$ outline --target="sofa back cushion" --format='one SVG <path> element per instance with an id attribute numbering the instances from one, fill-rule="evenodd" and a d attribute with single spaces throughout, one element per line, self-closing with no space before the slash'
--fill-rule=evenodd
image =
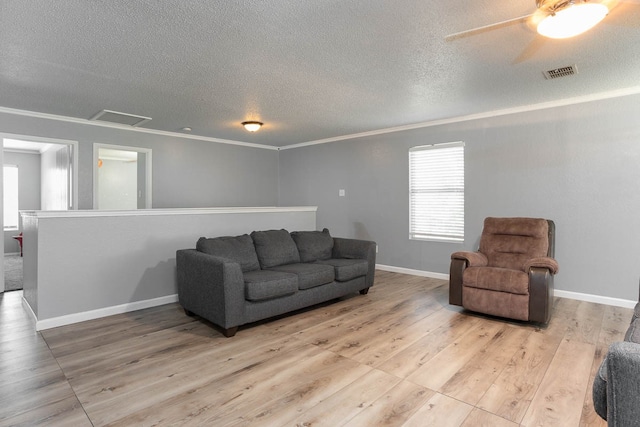
<path id="1" fill-rule="evenodd" d="M 280 230 L 255 231 L 250 234 L 252 238 L 260 265 L 262 269 L 288 264 L 296 263 L 300 262 L 300 258 L 298 250 L 294 241 L 287 230 L 282 229 Z"/>
<path id="2" fill-rule="evenodd" d="M 198 251 L 215 256 L 229 259 L 240 264 L 242 271 L 245 272 L 259 270 L 260 267 L 253 241 L 249 235 L 245 234 L 240 236 L 226 236 L 214 238 L 208 238 L 202 237 L 197 241 L 196 248 Z"/>
<path id="3" fill-rule="evenodd" d="M 546 219 L 532 218 L 489 218 L 485 219 L 479 247 L 479 251 L 486 255 L 488 260 L 488 266 L 518 270 L 522 270 L 526 261 L 532 258 L 547 256 L 549 248 L 548 223 Z"/>
<path id="4" fill-rule="evenodd" d="M 328 229 L 324 227 L 323 231 L 296 231 L 291 233 L 291 236 L 295 243 L 299 253 L 301 262 L 314 262 L 320 260 L 326 260 L 331 258 L 333 246 L 333 239 L 330 234 Z"/>

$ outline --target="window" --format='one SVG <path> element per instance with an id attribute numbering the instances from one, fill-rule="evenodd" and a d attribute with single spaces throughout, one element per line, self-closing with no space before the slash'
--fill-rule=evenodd
<path id="1" fill-rule="evenodd" d="M 3 195 L 4 211 L 4 230 L 17 230 L 19 225 L 18 204 L 18 167 L 14 165 L 3 165 L 3 187 L 4 191 Z"/>
<path id="2" fill-rule="evenodd" d="M 464 142 L 459 142 L 452 143 L 413 147 L 409 151 L 410 211 L 410 239 L 417 239 L 460 242 L 464 241 Z"/>

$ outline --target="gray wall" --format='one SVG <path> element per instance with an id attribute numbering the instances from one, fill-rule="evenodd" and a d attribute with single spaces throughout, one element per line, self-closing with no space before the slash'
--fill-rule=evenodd
<path id="1" fill-rule="evenodd" d="M 640 254 L 640 222 L 637 218 L 640 207 L 640 194 L 636 189 L 640 181 L 640 94 L 620 98 L 407 131 L 280 151 L 264 150 L 26 117 L 0 113 L 0 132 L 75 140 L 79 141 L 79 208 L 88 210 L 92 205 L 92 182 L 93 142 L 153 148 L 153 204 L 154 208 L 222 206 L 318 205 L 317 226 L 329 228 L 334 235 L 373 239 L 379 243 L 378 263 L 382 264 L 447 274 L 450 253 L 456 250 L 476 248 L 485 216 L 539 216 L 553 219 L 557 226 L 556 256 L 562 267 L 556 279 L 557 288 L 568 291 L 634 300 L 637 296 L 640 267 L 635 260 Z M 465 218 L 466 242 L 462 244 L 410 241 L 408 237 L 408 150 L 411 146 L 465 140 L 466 185 Z M 346 189 L 346 197 L 337 196 L 340 188 Z"/>
<path id="2" fill-rule="evenodd" d="M 123 130 L 0 113 L 0 132 L 4 133 L 79 141 L 79 189 L 78 204 L 80 209 L 93 209 L 93 143 L 100 143 L 149 148 L 153 150 L 153 208 L 164 208 L 239 206 L 275 206 L 277 202 L 278 151 L 223 144 Z"/>
<path id="3" fill-rule="evenodd" d="M 40 210 L 40 191 L 41 185 L 40 178 L 41 174 L 40 167 L 40 153 L 25 153 L 6 151 L 4 153 L 4 164 L 18 165 L 19 207 L 20 210 Z M 20 253 L 19 245 L 17 241 L 10 236 L 18 235 L 19 231 L 6 231 L 4 234 L 4 253 Z"/>
<path id="4" fill-rule="evenodd" d="M 557 228 L 556 257 L 561 265 L 555 286 L 562 290 L 637 301 L 640 270 L 640 190 L 640 94 L 625 97 L 399 132 L 280 151 L 280 205 L 318 205 L 317 227 L 328 227 L 333 235 L 373 239 L 379 244 L 378 264 L 448 274 L 450 253 L 457 250 L 474 250 L 477 246 L 485 216 L 531 216 L 554 219 Z M 408 239 L 408 149 L 413 146 L 454 141 L 465 141 L 465 244 L 413 241 Z M 338 197 L 338 189 L 346 189 L 346 197 Z"/>

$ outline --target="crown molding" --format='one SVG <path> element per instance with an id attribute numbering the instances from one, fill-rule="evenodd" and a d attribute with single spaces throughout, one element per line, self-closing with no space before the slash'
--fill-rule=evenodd
<path id="1" fill-rule="evenodd" d="M 77 124 L 91 126 L 103 127 L 115 129 L 157 135 L 210 142 L 271 150 L 278 150 L 278 147 L 274 146 L 238 141 L 180 133 L 176 132 L 164 131 L 145 128 L 134 127 L 114 123 L 94 121 L 73 117 L 16 109 L 0 106 L 0 113 L 16 115 L 22 116 Z"/>
<path id="2" fill-rule="evenodd" d="M 335 142 L 391 133 L 450 124 L 496 117 L 519 113 L 528 112 L 578 104 L 607 99 L 616 98 L 632 95 L 640 94 L 640 86 L 633 87 L 582 96 L 547 102 L 485 112 L 430 121 L 394 127 L 340 136 L 283 146 L 279 150 L 284 150 Z"/>
<path id="3" fill-rule="evenodd" d="M 0 113 L 10 114 L 85 125 L 103 127 L 136 132 L 216 143 L 279 151 L 309 146 L 355 139 L 391 133 L 444 125 L 534 111 L 579 104 L 608 99 L 640 94 L 640 86 L 626 88 L 552 101 L 484 112 L 393 127 L 327 138 L 282 146 L 277 146 L 260 144 L 173 132 L 127 126 L 113 123 L 92 121 L 84 119 L 5 107 L 0 107 Z"/>

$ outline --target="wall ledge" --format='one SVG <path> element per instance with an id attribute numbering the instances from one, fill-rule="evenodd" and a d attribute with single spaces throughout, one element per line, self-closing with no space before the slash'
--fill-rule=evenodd
<path id="1" fill-rule="evenodd" d="M 151 209 L 127 210 L 80 210 L 58 211 L 20 211 L 21 217 L 50 218 L 69 218 L 92 217 L 114 217 L 137 216 L 192 215 L 215 214 L 261 213 L 309 212 L 317 212 L 317 206 L 294 206 L 292 207 L 224 207 L 202 208 L 183 208 Z"/>

